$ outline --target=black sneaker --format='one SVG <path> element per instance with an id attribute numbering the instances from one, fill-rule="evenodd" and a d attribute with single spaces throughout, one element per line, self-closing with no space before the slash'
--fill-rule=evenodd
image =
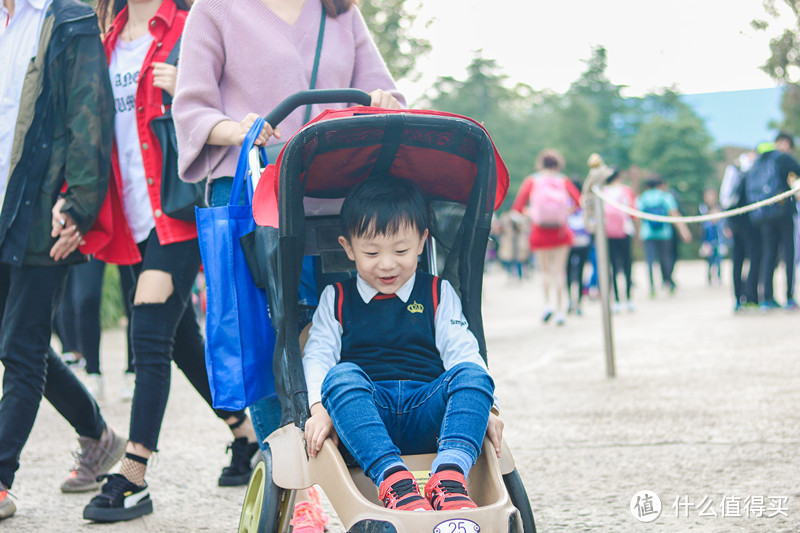
<path id="1" fill-rule="evenodd" d="M 227 447 L 231 452 L 231 462 L 229 466 L 224 467 L 218 481 L 219 486 L 238 486 L 248 484 L 252 469 L 252 462 L 255 456 L 261 450 L 257 442 L 248 443 L 246 437 L 238 437 Z"/>
<path id="2" fill-rule="evenodd" d="M 149 493 L 149 489 L 146 483 L 142 486 L 136 485 L 120 474 L 108 474 L 98 477 L 98 481 L 107 479 L 99 495 L 95 496 L 84 509 L 83 518 L 98 522 L 114 522 L 131 520 L 153 512 L 153 505 Z"/>

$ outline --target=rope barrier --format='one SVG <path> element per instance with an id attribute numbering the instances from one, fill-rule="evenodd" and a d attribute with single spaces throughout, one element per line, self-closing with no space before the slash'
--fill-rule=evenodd
<path id="1" fill-rule="evenodd" d="M 641 211 L 630 207 L 619 202 L 608 196 L 597 186 L 592 187 L 591 191 L 603 201 L 628 214 L 638 218 L 659 222 L 674 223 L 678 222 L 691 223 L 695 223 L 715 220 L 737 216 L 780 201 L 796 194 L 800 193 L 800 179 L 797 179 L 791 189 L 767 199 L 744 206 L 716 213 L 711 213 L 706 215 L 684 216 L 679 217 L 658 215 Z"/>

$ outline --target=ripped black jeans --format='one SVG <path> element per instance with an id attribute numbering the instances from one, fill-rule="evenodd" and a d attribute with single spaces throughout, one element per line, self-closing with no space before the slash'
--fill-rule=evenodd
<path id="1" fill-rule="evenodd" d="M 194 309 L 190 304 L 192 288 L 201 264 L 200 252 L 196 239 L 165 245 L 160 244 L 156 231 L 152 230 L 147 239 L 138 244 L 143 260 L 139 264 L 119 267 L 124 292 L 132 303 L 140 273 L 149 270 L 161 271 L 172 275 L 173 290 L 165 302 L 132 304 L 128 335 L 136 377 L 131 413 L 129 439 L 152 451 L 156 450 L 171 383 L 171 360 L 175 363 L 210 407 L 212 402 L 205 365 L 204 342 Z M 231 411 L 214 410 L 220 419 L 242 415 L 244 411 Z"/>

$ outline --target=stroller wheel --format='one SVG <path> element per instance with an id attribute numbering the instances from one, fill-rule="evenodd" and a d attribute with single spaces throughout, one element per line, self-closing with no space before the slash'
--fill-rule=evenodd
<path id="1" fill-rule="evenodd" d="M 262 451 L 253 469 L 245 495 L 238 529 L 239 533 L 282 533 L 290 531 L 290 526 L 293 491 L 289 491 L 276 486 L 272 479 L 272 458 L 271 453 L 269 449 Z"/>
<path id="2" fill-rule="evenodd" d="M 522 522 L 522 533 L 536 533 L 536 529 L 530 501 L 525 488 L 519 475 L 516 469 L 502 477 L 508 491 L 510 499 L 519 512 Z"/>

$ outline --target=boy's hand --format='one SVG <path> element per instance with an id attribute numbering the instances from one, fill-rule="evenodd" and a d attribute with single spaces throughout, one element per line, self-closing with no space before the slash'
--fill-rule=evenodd
<path id="1" fill-rule="evenodd" d="M 327 412 L 319 401 L 310 407 L 311 417 L 306 421 L 305 430 L 305 437 L 307 444 L 307 449 L 309 457 L 316 457 L 322 446 L 324 441 L 329 437 L 333 440 L 334 444 L 338 446 L 338 436 L 336 433 L 331 419 Z"/>
<path id="2" fill-rule="evenodd" d="M 501 454 L 501 450 L 502 436 L 504 425 L 503 421 L 496 415 L 494 413 L 490 413 L 488 422 L 487 431 L 486 433 L 495 449 L 497 457 L 500 458 Z"/>

